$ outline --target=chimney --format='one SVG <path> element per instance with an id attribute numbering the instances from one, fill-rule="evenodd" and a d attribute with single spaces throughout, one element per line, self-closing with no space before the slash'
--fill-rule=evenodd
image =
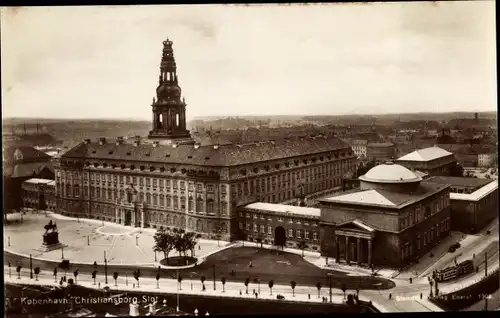
<path id="1" fill-rule="evenodd" d="M 157 147 L 159 145 L 159 141 L 153 141 L 153 147 Z"/>
<path id="2" fill-rule="evenodd" d="M 99 138 L 99 144 L 102 145 L 106 144 L 106 138 Z"/>
<path id="3" fill-rule="evenodd" d="M 86 144 L 90 144 L 91 140 L 89 139 L 85 139 L 84 142 Z"/>
<path id="4" fill-rule="evenodd" d="M 135 303 L 131 303 L 129 309 L 130 307 L 129 312 L 129 316 L 139 316 L 139 304 L 134 302 Z"/>
<path id="5" fill-rule="evenodd" d="M 213 149 L 217 150 L 217 148 L 218 150 L 220 146 L 219 145 L 219 144 L 214 144 L 213 147 Z"/>

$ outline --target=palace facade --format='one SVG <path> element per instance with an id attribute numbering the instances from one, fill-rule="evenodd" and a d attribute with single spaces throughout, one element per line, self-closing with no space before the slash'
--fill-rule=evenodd
<path id="1" fill-rule="evenodd" d="M 186 104 L 181 95 L 171 41 L 167 40 L 164 45 L 160 69 L 159 84 L 152 105 L 152 129 L 147 138 L 86 140 L 63 154 L 59 160 L 56 170 L 56 190 L 57 210 L 60 214 L 112 221 L 123 225 L 157 228 L 161 226 L 182 228 L 199 233 L 206 238 L 213 238 L 216 234 L 226 240 L 237 238 L 241 232 L 237 207 L 258 201 L 270 203 L 277 203 L 322 192 L 342 185 L 343 176 L 356 168 L 355 155 L 349 145 L 334 136 L 323 136 L 288 138 L 282 140 L 242 144 L 202 145 L 195 143 L 186 127 Z"/>

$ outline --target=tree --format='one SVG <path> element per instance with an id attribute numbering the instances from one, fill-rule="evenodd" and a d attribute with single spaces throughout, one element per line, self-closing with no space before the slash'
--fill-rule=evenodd
<path id="1" fill-rule="evenodd" d="M 55 280 L 56 283 L 57 281 L 57 275 L 58 271 L 57 268 L 58 267 L 54 268 L 53 273 Z"/>
<path id="2" fill-rule="evenodd" d="M 75 280 L 75 284 L 77 284 L 77 279 L 78 273 L 79 275 L 78 269 L 76 269 L 73 274 L 74 274 Z"/>
<path id="3" fill-rule="evenodd" d="M 320 282 L 319 281 L 316 285 L 316 287 L 318 291 L 318 298 L 320 298 L 320 293 L 322 286 Z"/>
<path id="4" fill-rule="evenodd" d="M 178 275 L 177 280 L 179 285 L 179 289 L 182 290 L 182 283 L 183 277 L 180 275 Z"/>
<path id="5" fill-rule="evenodd" d="M 40 272 L 40 267 L 35 267 L 34 272 L 36 281 L 37 279 L 38 281 L 38 276 Z"/>
<path id="6" fill-rule="evenodd" d="M 246 278 L 244 284 L 246 288 L 246 294 L 248 294 L 248 286 L 250 282 L 250 278 Z"/>
<path id="7" fill-rule="evenodd" d="M 166 260 L 168 266 L 168 255 L 174 248 L 174 235 L 168 231 L 167 231 L 162 227 L 160 227 L 157 231 L 154 236 L 154 242 L 153 250 L 156 252 L 162 252 L 164 253 L 164 257 Z"/>
<path id="8" fill-rule="evenodd" d="M 205 290 L 205 286 L 204 283 L 206 279 L 206 277 L 205 276 L 201 276 L 200 281 L 201 279 L 202 286 L 202 290 Z"/>
<path id="9" fill-rule="evenodd" d="M 344 295 L 344 300 L 346 298 L 345 293 L 346 295 L 347 287 L 345 284 L 342 284 L 341 289 L 342 290 Z"/>
<path id="10" fill-rule="evenodd" d="M 115 286 L 117 286 L 117 279 L 119 275 L 119 273 L 115 271 L 113 274 L 113 278 L 115 281 Z"/>
<path id="11" fill-rule="evenodd" d="M 93 284 L 94 286 L 96 283 L 97 270 L 95 270 L 92 272 Z"/>
<path id="12" fill-rule="evenodd" d="M 270 295 L 272 295 L 272 289 L 274 285 L 274 284 L 273 280 L 270 280 L 268 284 L 268 285 L 270 289 Z"/>
<path id="13" fill-rule="evenodd" d="M 308 247 L 307 243 L 303 240 L 298 243 L 298 248 L 302 250 L 302 257 L 304 257 L 304 249 L 308 248 Z"/>
<path id="14" fill-rule="evenodd" d="M 157 285 L 157 289 L 159 289 L 159 286 L 160 274 L 161 273 L 157 272 L 156 277 Z"/>
<path id="15" fill-rule="evenodd" d="M 293 294 L 293 298 L 295 296 L 294 291 L 296 286 L 296 282 L 295 281 L 291 281 L 291 286 Z"/>
<path id="16" fill-rule="evenodd" d="M 223 292 L 225 292 L 225 287 L 226 279 L 227 278 L 223 277 L 222 276 L 221 281 L 223 289 Z"/>
<path id="17" fill-rule="evenodd" d="M 16 271 L 18 274 L 18 279 L 20 279 L 20 274 L 22 267 L 23 266 L 19 265 L 16 267 Z"/>
<path id="18" fill-rule="evenodd" d="M 139 269 L 133 272 L 134 279 L 137 281 L 137 287 L 139 287 L 140 269 L 139 271 Z"/>

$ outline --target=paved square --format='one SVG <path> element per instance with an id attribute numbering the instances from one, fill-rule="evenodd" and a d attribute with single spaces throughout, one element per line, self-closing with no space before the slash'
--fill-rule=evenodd
<path id="1" fill-rule="evenodd" d="M 25 214 L 21 223 L 19 216 L 8 215 L 10 219 L 17 218 L 20 222 L 11 222 L 4 227 L 4 240 L 6 250 L 27 255 L 32 254 L 33 257 L 59 261 L 64 253 L 64 258 L 76 263 L 92 263 L 96 261 L 102 264 L 105 252 L 109 264 L 155 265 L 155 254 L 153 250 L 154 240 L 153 236 L 156 230 L 127 227 L 94 220 L 79 220 L 48 214 L 39 214 Z M 60 242 L 66 246 L 64 248 L 46 252 L 36 251 L 42 244 L 42 237 L 45 231 L 44 226 L 51 220 L 57 224 Z M 221 241 L 219 245 L 216 241 L 204 240 L 199 240 L 199 245 L 194 252 L 197 257 L 209 254 L 228 244 L 228 242 Z M 163 253 L 157 253 L 157 260 L 163 259 Z M 175 251 L 171 251 L 170 255 L 174 255 Z"/>

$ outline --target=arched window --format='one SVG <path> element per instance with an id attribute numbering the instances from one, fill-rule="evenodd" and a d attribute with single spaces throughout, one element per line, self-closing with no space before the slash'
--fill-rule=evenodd
<path id="1" fill-rule="evenodd" d="M 151 204 L 151 194 L 150 193 L 146 193 L 146 202 L 147 204 Z"/>
<path id="2" fill-rule="evenodd" d="M 166 206 L 165 205 L 165 198 L 163 194 L 160 194 L 160 200 L 159 205 L 162 207 Z"/>
<path id="3" fill-rule="evenodd" d="M 154 206 L 158 206 L 158 196 L 155 192 L 153 195 L 153 204 Z"/>
<path id="4" fill-rule="evenodd" d="M 167 195 L 166 200 L 166 205 L 169 209 L 171 206 L 171 196 L 169 195 Z"/>
<path id="5" fill-rule="evenodd" d="M 173 220 L 173 225 L 176 226 L 178 225 L 178 219 L 177 215 L 174 215 Z"/>
<path id="6" fill-rule="evenodd" d="M 172 224 L 172 216 L 169 214 L 167 214 L 166 221 L 167 224 L 170 225 Z"/>
<path id="7" fill-rule="evenodd" d="M 139 194 L 139 202 L 142 202 L 140 203 L 144 202 L 144 194 L 145 193 L 141 192 Z"/>
<path id="8" fill-rule="evenodd" d="M 174 196 L 173 199 L 173 203 L 174 209 L 178 209 L 179 207 L 179 201 L 177 196 Z"/>
<path id="9" fill-rule="evenodd" d="M 175 118 L 176 127 L 179 127 L 180 123 L 180 117 L 179 113 L 176 113 Z"/>
<path id="10" fill-rule="evenodd" d="M 207 199 L 207 213 L 212 214 L 210 213 L 214 213 L 214 204 L 213 200 L 209 199 L 208 201 Z"/>
<path id="11" fill-rule="evenodd" d="M 201 232 L 202 227 L 201 225 L 201 221 L 199 220 L 197 220 L 196 223 L 196 231 Z"/>

